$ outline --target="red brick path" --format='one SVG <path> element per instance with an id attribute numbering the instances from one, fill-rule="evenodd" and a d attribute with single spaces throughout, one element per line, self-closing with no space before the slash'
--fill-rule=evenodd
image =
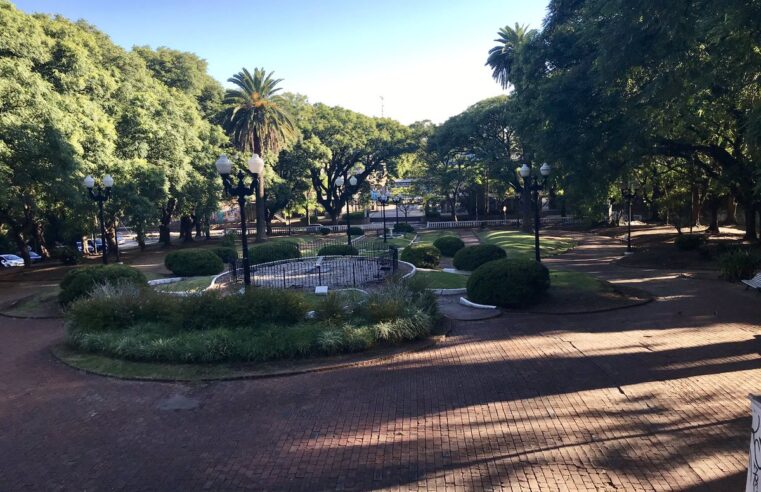
<path id="1" fill-rule="evenodd" d="M 761 296 L 725 282 L 677 278 L 665 272 L 617 268 L 605 263 L 621 251 L 621 246 L 599 239 L 548 263 L 582 269 L 647 289 L 661 296 L 656 303 L 617 312 L 571 316 L 507 315 L 489 321 L 461 323 L 446 342 L 430 350 L 372 366 L 277 379 L 189 385 L 127 382 L 81 374 L 58 364 L 46 350 L 63 333 L 59 322 L 0 320 L 0 490 L 183 490 L 212 489 L 325 490 L 397 488 L 407 489 L 608 490 L 742 490 L 747 456 L 748 392 L 761 392 L 761 362 L 757 340 Z M 195 410 L 166 411 L 158 408 L 163 401 L 177 393 L 200 402 Z"/>

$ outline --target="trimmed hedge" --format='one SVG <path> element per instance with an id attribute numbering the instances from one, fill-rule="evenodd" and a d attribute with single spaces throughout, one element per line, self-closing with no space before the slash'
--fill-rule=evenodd
<path id="1" fill-rule="evenodd" d="M 237 234 L 230 232 L 226 232 L 223 237 L 220 244 L 222 247 L 226 247 L 235 248 L 236 246 Z"/>
<path id="2" fill-rule="evenodd" d="M 364 234 L 364 230 L 362 228 L 353 226 L 349 228 L 349 234 L 353 236 L 360 236 Z"/>
<path id="3" fill-rule="evenodd" d="M 81 257 L 81 253 L 76 248 L 69 246 L 59 246 L 54 249 L 52 254 L 53 258 L 58 259 L 65 265 L 74 265 L 80 262 Z"/>
<path id="4" fill-rule="evenodd" d="M 232 263 L 238 259 L 238 253 L 236 248 L 224 246 L 222 247 L 213 248 L 211 251 L 215 254 L 225 263 Z"/>
<path id="5" fill-rule="evenodd" d="M 501 259 L 485 263 L 475 270 L 468 279 L 467 286 L 468 299 L 479 304 L 496 305 L 502 307 L 524 307 L 539 302 L 550 285 L 549 270 L 541 263 L 525 259 Z"/>
<path id="6" fill-rule="evenodd" d="M 147 285 L 147 280 L 143 273 L 132 267 L 118 264 L 108 265 L 88 266 L 71 270 L 65 275 L 60 284 L 60 292 L 57 299 L 61 305 L 66 306 L 76 300 L 87 296 L 99 285 L 106 283 L 114 284 L 124 282 L 142 286 Z"/>
<path id="7" fill-rule="evenodd" d="M 332 232 L 330 228 L 326 227 L 320 227 L 319 232 L 323 235 L 328 235 Z"/>
<path id="8" fill-rule="evenodd" d="M 414 227 L 408 223 L 403 223 L 401 222 L 394 225 L 393 230 L 396 233 L 414 233 L 415 231 Z"/>
<path id="9" fill-rule="evenodd" d="M 221 258 L 211 250 L 205 249 L 186 249 L 184 250 L 174 251 L 166 255 L 164 262 L 165 266 L 176 275 L 184 277 L 197 276 L 212 275 L 220 273 L 224 270 L 224 264 Z"/>
<path id="10" fill-rule="evenodd" d="M 364 211 L 359 211 L 357 212 L 353 212 L 346 214 L 344 214 L 344 219 L 347 215 L 349 219 L 349 220 L 353 222 L 359 222 L 363 221 L 366 217 Z"/>
<path id="11" fill-rule="evenodd" d="M 495 245 L 486 244 L 486 245 L 467 246 L 461 249 L 454 255 L 453 262 L 456 269 L 467 271 L 473 271 L 485 263 L 496 260 L 506 258 L 506 252 L 501 248 Z"/>
<path id="12" fill-rule="evenodd" d="M 761 267 L 761 256 L 758 252 L 746 249 L 737 249 L 721 254 L 718 259 L 722 278 L 731 281 L 737 281 L 752 278 Z"/>
<path id="13" fill-rule="evenodd" d="M 403 249 L 400 259 L 407 262 L 412 263 L 415 267 L 424 268 L 435 268 L 439 263 L 441 256 L 440 250 L 432 246 L 419 245 L 417 246 L 410 246 Z"/>
<path id="14" fill-rule="evenodd" d="M 686 251 L 696 250 L 706 243 L 706 237 L 702 235 L 698 234 L 679 234 L 675 240 L 675 245 L 679 250 Z"/>
<path id="15" fill-rule="evenodd" d="M 300 258 L 301 254 L 298 243 L 285 240 L 287 241 L 274 241 L 255 245 L 249 249 L 249 255 L 250 263 L 254 265 L 274 261 L 289 259 Z"/>
<path id="16" fill-rule="evenodd" d="M 465 247 L 465 243 L 459 237 L 455 236 L 444 236 L 439 238 L 434 241 L 433 246 L 441 251 L 442 255 L 448 257 L 452 257 L 460 250 Z"/>
<path id="17" fill-rule="evenodd" d="M 355 256 L 359 254 L 357 248 L 350 246 L 347 244 L 332 244 L 321 247 L 318 252 L 318 256 Z"/>

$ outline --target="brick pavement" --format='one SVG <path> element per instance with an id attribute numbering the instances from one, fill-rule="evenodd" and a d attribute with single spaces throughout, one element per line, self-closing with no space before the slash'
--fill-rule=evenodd
<path id="1" fill-rule="evenodd" d="M 611 313 L 569 316 L 508 314 L 496 319 L 458 324 L 450 338 L 435 348 L 375 365 L 275 379 L 186 385 L 127 382 L 81 374 L 56 363 L 45 349 L 62 334 L 61 322 L 0 319 L 0 490 L 178 490 L 219 489 L 312 490 L 394 489 L 415 490 L 741 490 L 747 458 L 748 392 L 761 392 L 761 359 L 756 338 L 760 308 L 758 295 L 725 282 L 679 278 L 674 273 L 612 267 L 607 262 L 621 252 L 621 245 L 593 237 L 574 252 L 548 261 L 556 267 L 583 269 L 619 282 L 646 288 L 660 297 L 656 303 Z M 178 393 L 201 404 L 195 410 L 161 411 L 162 402 Z"/>

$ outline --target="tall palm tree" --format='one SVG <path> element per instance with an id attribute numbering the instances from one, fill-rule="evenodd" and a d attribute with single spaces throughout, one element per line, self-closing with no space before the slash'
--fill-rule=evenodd
<path id="1" fill-rule="evenodd" d="M 252 74 L 244 67 L 240 72 L 227 80 L 236 86 L 226 90 L 224 101 L 226 107 L 224 111 L 223 125 L 235 146 L 244 152 L 253 152 L 261 156 L 264 152 L 275 154 L 296 135 L 297 130 L 293 119 L 286 109 L 286 101 L 277 93 L 281 90 L 277 85 L 283 80 L 273 78 L 273 72 L 268 73 L 262 68 L 256 68 Z M 256 242 L 266 241 L 266 213 L 264 195 L 264 179 L 261 175 L 256 197 L 257 232 Z"/>
<path id="2" fill-rule="evenodd" d="M 486 65 L 492 68 L 492 73 L 493 77 L 504 89 L 511 85 L 514 65 L 521 49 L 537 35 L 537 31 L 533 29 L 529 29 L 529 25 L 523 25 L 516 23 L 514 27 L 506 26 L 500 29 L 498 33 L 498 38 L 494 40 L 498 45 L 489 50 L 489 55 L 487 59 Z"/>

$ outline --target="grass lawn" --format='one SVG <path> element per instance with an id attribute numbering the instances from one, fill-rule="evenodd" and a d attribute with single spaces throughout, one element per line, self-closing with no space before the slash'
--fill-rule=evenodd
<path id="1" fill-rule="evenodd" d="M 651 296 L 642 290 L 617 286 L 583 273 L 568 271 L 550 271 L 551 286 L 542 302 L 532 308 L 531 311 L 541 313 L 573 313 L 603 310 L 616 308 L 639 304 L 648 300 Z"/>
<path id="2" fill-rule="evenodd" d="M 423 245 L 432 246 L 434 241 L 441 237 L 450 236 L 459 237 L 456 231 L 452 230 L 434 230 L 430 231 L 423 231 L 418 234 L 418 237 L 415 243 L 417 245 Z"/>
<path id="3" fill-rule="evenodd" d="M 213 276 L 208 276 L 190 277 L 181 281 L 172 283 L 155 286 L 155 289 L 162 292 L 183 292 L 187 291 L 194 292 L 199 292 L 210 286 Z"/>
<path id="4" fill-rule="evenodd" d="M 469 276 L 467 275 L 451 273 L 435 270 L 418 270 L 415 275 L 415 278 L 423 278 L 428 288 L 435 289 L 444 289 L 465 288 Z"/>
<path id="5" fill-rule="evenodd" d="M 524 257 L 533 258 L 534 252 L 534 235 L 523 233 L 517 231 L 499 230 L 490 230 L 477 233 L 484 244 L 494 244 L 503 248 L 508 253 L 508 257 L 516 257 L 520 256 Z M 563 253 L 571 249 L 575 244 L 571 241 L 556 239 L 552 239 L 540 236 L 540 242 L 541 254 L 544 256 L 551 256 Z"/>
<path id="6" fill-rule="evenodd" d="M 54 288 L 46 289 L 42 291 L 21 299 L 16 303 L 7 308 L 4 313 L 12 316 L 27 317 L 55 317 L 61 315 L 61 310 L 57 298 L 59 290 L 57 286 Z"/>

